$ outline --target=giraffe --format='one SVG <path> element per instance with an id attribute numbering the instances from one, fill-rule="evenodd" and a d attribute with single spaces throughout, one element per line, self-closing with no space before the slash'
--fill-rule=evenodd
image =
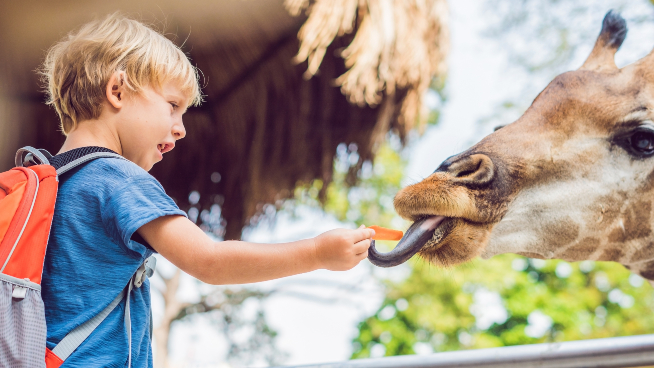
<path id="1" fill-rule="evenodd" d="M 626 37 L 626 21 L 618 14 L 610 10 L 604 18 L 600 34 L 590 55 L 580 69 L 558 75 L 535 99 L 532 104 L 518 120 L 495 131 L 467 150 L 447 159 L 428 178 L 400 190 L 393 202 L 399 216 L 414 222 L 396 248 L 389 253 L 381 254 L 372 246 L 368 254 L 373 264 L 388 267 L 402 263 L 417 253 L 435 265 L 448 266 L 462 263 L 480 255 L 484 259 L 503 253 L 515 253 L 534 258 L 546 259 L 615 261 L 652 282 L 654 278 L 654 220 L 652 204 L 654 200 L 654 52 L 619 70 L 614 61 L 614 55 Z"/>

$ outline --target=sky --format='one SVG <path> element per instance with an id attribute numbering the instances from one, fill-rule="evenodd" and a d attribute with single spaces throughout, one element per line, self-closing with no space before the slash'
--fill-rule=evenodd
<path id="1" fill-rule="evenodd" d="M 495 122 L 509 123 L 519 115 L 520 109 L 501 116 L 492 123 L 483 123 L 497 111 L 497 107 L 507 100 L 531 101 L 553 76 L 546 71 L 535 77 L 510 62 L 510 48 L 488 38 L 490 22 L 488 2 L 475 0 L 450 1 L 451 50 L 446 91 L 447 98 L 443 105 L 434 94 L 427 96 L 427 104 L 433 107 L 441 107 L 441 119 L 439 124 L 429 129 L 406 148 L 409 159 L 404 184 L 414 183 L 429 175 L 446 158 L 464 150 L 492 131 Z M 357 334 L 357 323 L 376 312 L 383 298 L 383 289 L 371 275 L 400 279 L 408 275 L 408 269 L 402 266 L 392 269 L 376 269 L 366 260 L 352 270 L 344 272 L 319 271 L 249 286 L 266 290 L 281 290 L 266 301 L 264 307 L 268 322 L 278 333 L 277 346 L 287 354 L 286 366 L 347 360 L 351 353 L 351 341 Z M 171 357 L 178 367 L 228 367 L 220 362 L 226 353 L 226 344 L 211 326 L 201 320 L 176 324 L 171 333 Z M 248 234 L 246 240 L 257 242 L 280 242 L 309 237 L 337 227 L 353 228 L 353 224 L 341 223 L 315 209 L 305 208 L 297 218 L 290 218 L 287 214 L 281 213 L 274 226 L 261 226 Z M 603 14 L 610 8 L 622 9 L 626 17 L 637 17 L 654 9 L 643 0 L 598 0 L 591 15 L 578 22 L 585 32 L 594 36 L 598 33 Z M 630 25 L 630 33 L 617 58 L 618 65 L 622 66 L 643 56 L 654 46 L 654 23 L 648 24 Z M 572 57 L 571 65 L 562 65 L 563 70 L 578 67 L 591 49 L 594 38 L 578 49 L 579 56 Z M 189 276 L 183 282 L 181 298 L 194 298 L 194 282 Z M 161 314 L 161 300 L 153 295 L 154 323 Z M 485 299 L 491 312 L 496 299 L 492 294 Z M 508 37 L 520 40 L 520 34 Z M 495 314 L 502 313 L 497 308 Z"/>

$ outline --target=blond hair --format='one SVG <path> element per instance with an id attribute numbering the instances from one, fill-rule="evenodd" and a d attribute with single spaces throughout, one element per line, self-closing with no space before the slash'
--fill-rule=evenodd
<path id="1" fill-rule="evenodd" d="M 202 100 L 197 70 L 181 50 L 164 36 L 138 21 L 127 18 L 118 13 L 114 13 L 100 20 L 96 20 L 84 25 L 78 30 L 69 34 L 49 50 L 40 71 L 48 96 L 47 103 L 54 106 L 59 117 L 62 131 L 67 134 L 74 129 L 80 121 L 99 118 L 107 84 L 114 72 L 123 71 L 126 75 L 126 84 L 128 89 L 137 93 L 144 87 L 159 89 L 167 82 L 172 81 L 177 82 L 191 105 L 198 105 Z"/>

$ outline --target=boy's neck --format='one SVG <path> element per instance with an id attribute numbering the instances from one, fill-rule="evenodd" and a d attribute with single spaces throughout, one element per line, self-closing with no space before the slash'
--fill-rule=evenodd
<path id="1" fill-rule="evenodd" d="M 67 137 L 58 154 L 60 154 L 78 148 L 92 146 L 102 147 L 107 148 L 117 153 L 122 155 L 122 149 L 118 135 L 114 129 L 111 129 L 112 125 L 101 119 L 96 120 L 90 120 L 79 122 L 74 130 L 68 133 Z"/>

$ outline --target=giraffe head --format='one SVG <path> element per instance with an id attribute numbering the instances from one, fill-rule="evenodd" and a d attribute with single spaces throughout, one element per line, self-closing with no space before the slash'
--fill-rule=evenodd
<path id="1" fill-rule="evenodd" d="M 649 279 L 654 279 L 654 240 L 652 210 L 654 199 L 654 53 L 620 70 L 614 62 L 614 55 L 626 36 L 626 22 L 619 14 L 609 12 L 604 19 L 601 32 L 589 57 L 580 69 L 559 75 L 537 96 L 528 110 L 516 121 L 499 129 L 466 151 L 447 159 L 429 177 L 400 191 L 393 202 L 399 215 L 414 222 L 401 244 L 390 254 L 379 254 L 374 248 L 369 252 L 373 263 L 388 266 L 404 261 L 417 252 L 432 263 L 443 266 L 458 264 L 479 256 L 485 258 L 504 253 L 516 253 L 530 257 L 546 259 L 617 261 Z"/>

